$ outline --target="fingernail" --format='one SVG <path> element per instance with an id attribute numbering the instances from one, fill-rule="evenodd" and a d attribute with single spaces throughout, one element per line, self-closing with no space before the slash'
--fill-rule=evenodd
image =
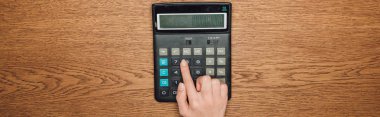
<path id="1" fill-rule="evenodd" d="M 182 59 L 180 64 L 182 65 L 180 66 L 186 66 L 187 64 L 186 60 Z"/>
<path id="2" fill-rule="evenodd" d="M 184 90 L 184 84 L 183 83 L 179 83 L 178 90 L 178 91 L 183 92 Z"/>

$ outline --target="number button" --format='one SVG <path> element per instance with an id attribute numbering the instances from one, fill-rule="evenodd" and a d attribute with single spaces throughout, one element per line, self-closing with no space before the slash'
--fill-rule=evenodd
<path id="1" fill-rule="evenodd" d="M 179 83 L 179 80 L 172 80 L 172 86 L 177 87 Z"/>
<path id="2" fill-rule="evenodd" d="M 196 57 L 193 61 L 193 63 L 195 66 L 199 66 L 203 64 L 202 63 L 201 59 L 197 58 Z"/>
<path id="3" fill-rule="evenodd" d="M 199 76 L 203 75 L 203 73 L 202 69 L 193 69 L 192 72 L 193 76 Z"/>
<path id="4" fill-rule="evenodd" d="M 189 58 L 183 58 L 190 66 L 191 63 L 191 59 Z"/>
<path id="5" fill-rule="evenodd" d="M 172 61 L 171 62 L 173 66 L 178 66 L 180 63 L 180 59 L 178 58 L 172 58 Z"/>
<path id="6" fill-rule="evenodd" d="M 214 68 L 206 68 L 206 75 L 214 76 L 215 75 L 214 70 Z"/>
<path id="7" fill-rule="evenodd" d="M 214 65 L 214 58 L 206 58 L 206 65 Z"/>
<path id="8" fill-rule="evenodd" d="M 175 76 L 180 76 L 180 70 L 178 69 L 172 69 L 172 75 Z"/>
<path id="9" fill-rule="evenodd" d="M 220 65 L 226 65 L 226 58 L 217 58 L 217 64 Z"/>
<path id="10" fill-rule="evenodd" d="M 225 76 L 225 68 L 217 68 L 217 75 L 220 76 Z"/>
<path id="11" fill-rule="evenodd" d="M 168 96 L 169 94 L 169 90 L 167 89 L 161 89 L 160 91 L 160 95 L 164 97 Z"/>

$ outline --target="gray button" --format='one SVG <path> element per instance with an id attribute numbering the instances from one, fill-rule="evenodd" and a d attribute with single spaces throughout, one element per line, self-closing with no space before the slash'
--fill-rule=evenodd
<path id="1" fill-rule="evenodd" d="M 226 58 L 217 58 L 217 65 L 226 65 Z"/>
<path id="2" fill-rule="evenodd" d="M 206 75 L 214 76 L 215 75 L 214 70 L 214 68 L 206 68 Z"/>
<path id="3" fill-rule="evenodd" d="M 183 48 L 183 55 L 191 55 L 191 48 Z"/>
<path id="4" fill-rule="evenodd" d="M 180 55 L 180 49 L 178 48 L 172 48 L 171 53 L 173 55 Z"/>
<path id="5" fill-rule="evenodd" d="M 159 55 L 162 56 L 167 56 L 168 54 L 167 48 L 159 48 Z"/>
<path id="6" fill-rule="evenodd" d="M 206 65 L 214 65 L 214 61 L 215 63 L 214 59 L 215 58 L 206 58 Z"/>
<path id="7" fill-rule="evenodd" d="M 217 76 L 225 76 L 225 68 L 217 68 Z"/>
<path id="8" fill-rule="evenodd" d="M 225 48 L 217 48 L 217 55 L 225 55 Z"/>
<path id="9" fill-rule="evenodd" d="M 206 55 L 214 55 L 214 48 L 206 48 Z"/>
<path id="10" fill-rule="evenodd" d="M 202 48 L 194 48 L 194 55 L 202 55 Z"/>

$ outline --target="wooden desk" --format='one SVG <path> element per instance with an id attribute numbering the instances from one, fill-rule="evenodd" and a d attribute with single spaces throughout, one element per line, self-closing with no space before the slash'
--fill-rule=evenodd
<path id="1" fill-rule="evenodd" d="M 156 2 L 163 2 L 167 0 L 153 1 L 118 0 L 114 1 L 79 1 L 71 0 L 61 1 L 39 0 L 35 1 L 25 0 L 21 1 L 1 0 L 0 6 L 0 116 L 178 116 L 178 111 L 176 103 L 160 103 L 155 101 L 153 97 L 153 65 L 151 13 L 151 3 Z M 237 0 L 233 2 L 232 69 L 232 98 L 229 102 L 226 115 L 231 116 L 380 116 L 380 2 L 376 0 L 361 1 L 347 0 L 263 0 L 250 1 L 246 0 Z"/>

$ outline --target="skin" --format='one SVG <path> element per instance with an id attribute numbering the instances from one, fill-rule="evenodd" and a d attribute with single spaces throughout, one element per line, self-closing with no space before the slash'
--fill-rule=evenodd
<path id="1" fill-rule="evenodd" d="M 198 77 L 195 88 L 190 72 L 188 64 L 185 60 L 182 60 L 180 65 L 181 69 L 182 78 L 184 83 L 180 83 L 178 87 L 178 91 L 176 97 L 179 109 L 180 115 L 187 117 L 223 117 L 226 109 L 228 97 L 228 89 L 226 84 L 222 83 L 217 79 L 213 79 L 209 76 L 204 76 Z"/>

